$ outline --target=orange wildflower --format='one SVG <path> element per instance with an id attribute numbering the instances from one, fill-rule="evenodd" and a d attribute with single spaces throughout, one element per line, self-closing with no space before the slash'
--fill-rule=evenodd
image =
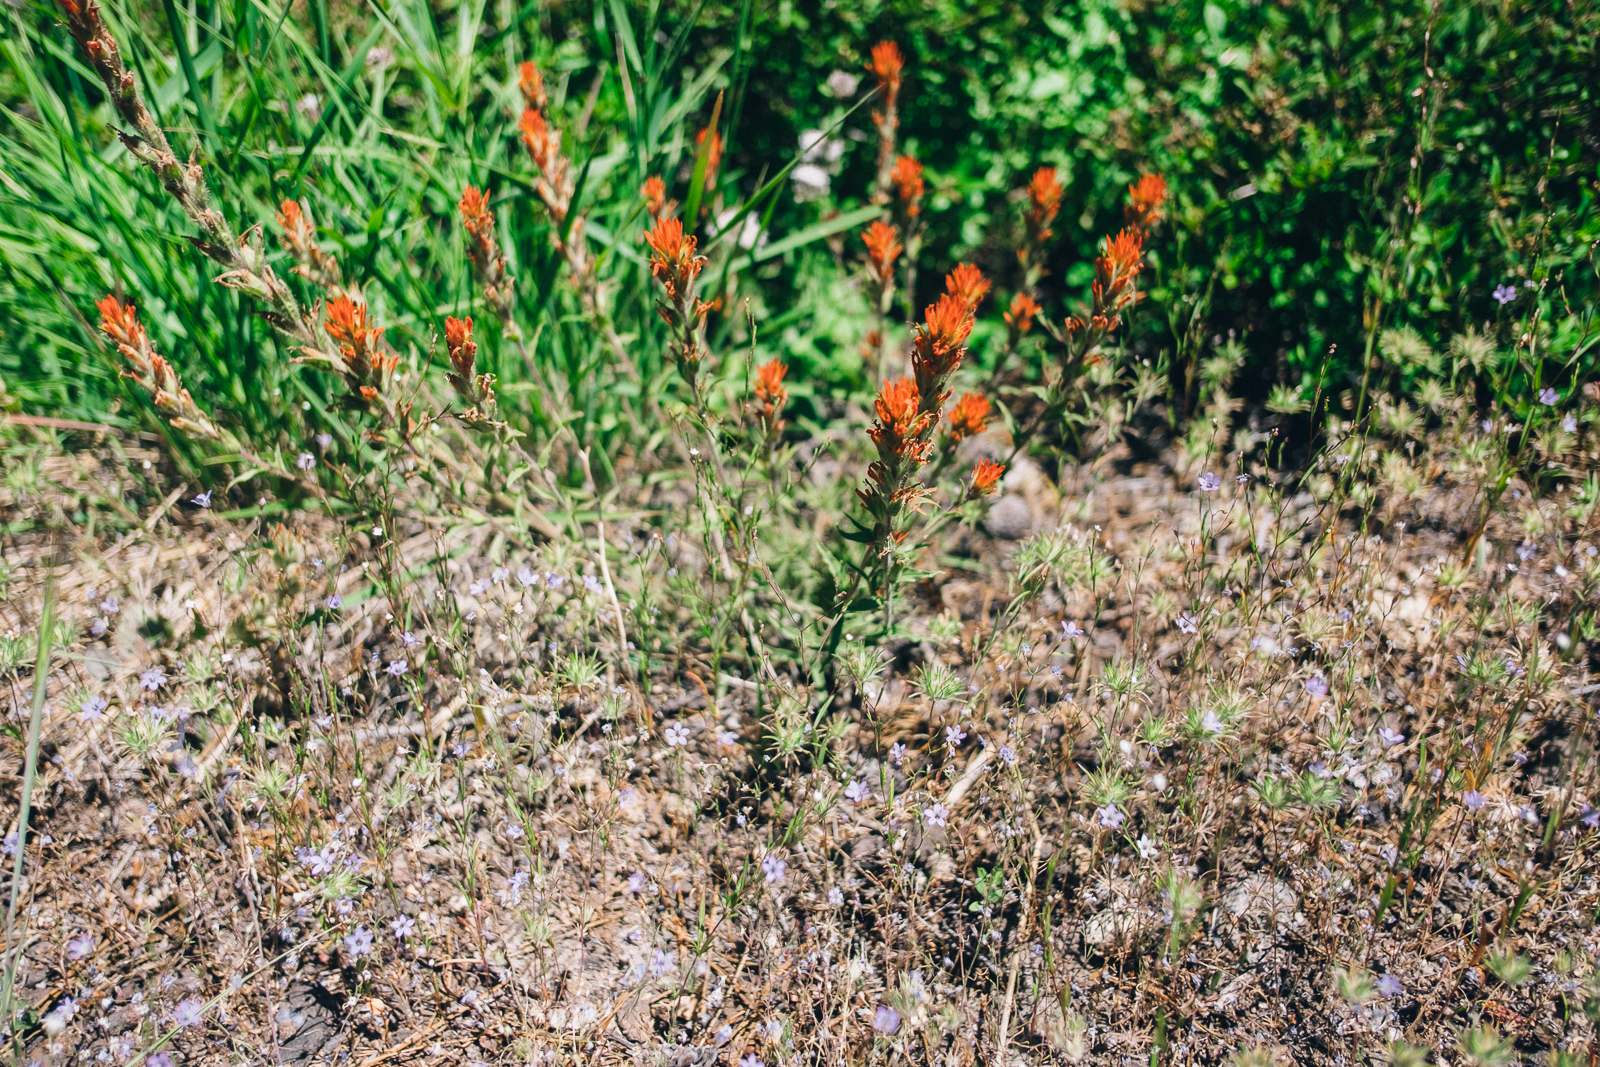
<path id="1" fill-rule="evenodd" d="M 1034 316 L 1043 309 L 1031 296 L 1025 293 L 1019 293 L 1014 296 L 1009 309 L 1002 317 L 1014 333 L 1019 336 L 1030 331 Z"/>
<path id="2" fill-rule="evenodd" d="M 721 159 L 723 147 L 723 140 L 720 134 L 707 127 L 700 130 L 696 137 L 697 150 L 705 141 L 709 133 L 711 137 L 711 146 L 708 153 L 703 189 L 712 191 L 716 185 L 716 178 Z"/>
<path id="3" fill-rule="evenodd" d="M 783 382 L 787 369 L 787 365 L 775 359 L 757 367 L 758 378 L 755 388 L 755 394 L 764 406 L 765 413 L 769 416 L 781 409 L 787 400 L 788 394 Z"/>
<path id="4" fill-rule="evenodd" d="M 489 207 L 489 197 L 487 191 L 481 191 L 469 184 L 464 189 L 458 205 L 465 227 L 473 236 L 487 236 L 493 232 L 494 219 Z"/>
<path id="5" fill-rule="evenodd" d="M 988 458 L 984 458 L 979 460 L 974 469 L 972 478 L 971 489 L 972 495 L 977 496 L 986 495 L 994 491 L 1000 478 L 1005 470 L 1004 465 L 999 464 Z"/>
<path id="6" fill-rule="evenodd" d="M 132 303 L 124 304 L 113 295 L 108 295 L 96 304 L 102 318 L 101 329 L 114 343 L 126 364 L 121 373 L 148 392 L 155 407 L 168 416 L 171 425 L 190 434 L 214 440 L 226 440 L 223 433 L 197 406 L 170 363 L 154 352 L 146 332 L 137 319 L 136 308 Z"/>
<path id="7" fill-rule="evenodd" d="M 1130 288 L 1132 281 L 1142 268 L 1142 232 L 1127 227 L 1114 237 L 1106 237 L 1102 255 L 1096 261 L 1096 278 L 1094 289 L 1097 307 L 1103 304 L 1113 310 L 1118 310 L 1132 300 L 1135 294 Z"/>
<path id="8" fill-rule="evenodd" d="M 534 163 L 544 175 L 551 176 L 558 170 L 560 142 L 559 134 L 551 128 L 544 114 L 538 110 L 530 108 L 524 110 L 519 123 L 523 142 L 527 148 Z"/>
<path id="9" fill-rule="evenodd" d="M 962 263 L 958 265 L 945 279 L 947 292 L 961 300 L 968 308 L 974 312 L 991 287 L 991 283 L 975 265 Z"/>
<path id="10" fill-rule="evenodd" d="M 1140 231 L 1149 230 L 1162 216 L 1161 212 L 1168 195 L 1167 183 L 1160 175 L 1142 175 L 1139 181 L 1129 185 L 1129 199 L 1124 211 L 1131 227 Z"/>
<path id="11" fill-rule="evenodd" d="M 326 304 L 328 317 L 325 328 L 329 336 L 337 343 L 346 365 L 344 371 L 348 382 L 367 400 L 375 400 L 379 394 L 377 386 L 382 384 L 385 376 L 398 364 L 398 354 L 386 356 L 377 349 L 385 329 L 372 327 L 368 320 L 368 305 L 364 302 L 356 303 L 346 296 L 340 296 Z"/>
<path id="12" fill-rule="evenodd" d="M 528 108 L 543 111 L 548 104 L 542 76 L 535 64 L 531 62 L 523 62 L 519 69 L 519 87 Z"/>
<path id="13" fill-rule="evenodd" d="M 925 183 L 922 176 L 923 166 L 914 156 L 899 156 L 890 175 L 897 188 L 899 200 L 906 205 L 904 209 L 907 217 L 915 218 L 920 212 L 920 201 L 925 191 Z"/>
<path id="14" fill-rule="evenodd" d="M 666 202 L 665 183 L 659 176 L 649 176 L 642 187 L 642 195 L 646 203 L 647 209 L 653 218 L 659 219 L 665 210 Z"/>
<path id="15" fill-rule="evenodd" d="M 670 297 L 676 300 L 686 292 L 706 262 L 705 258 L 696 255 L 697 238 L 684 235 L 682 219 L 674 218 L 661 218 L 646 236 L 646 241 L 652 249 L 652 274 L 660 278 Z"/>
<path id="16" fill-rule="evenodd" d="M 952 407 L 949 413 L 952 441 L 959 442 L 965 438 L 980 435 L 987 429 L 987 420 L 991 406 L 990 401 L 978 394 L 967 393 Z"/>
<path id="17" fill-rule="evenodd" d="M 476 373 L 475 356 L 478 347 L 473 339 L 473 320 L 469 317 L 463 320 L 448 316 L 445 322 L 446 345 L 451 368 L 446 379 L 461 397 L 473 406 L 462 416 L 471 423 L 487 417 L 483 410 L 493 399 L 491 375 Z"/>
<path id="18" fill-rule="evenodd" d="M 881 88 L 888 92 L 894 92 L 900 88 L 901 80 L 900 76 L 905 64 L 905 58 L 896 42 L 885 40 L 873 46 L 868 67 L 876 77 Z"/>
<path id="19" fill-rule="evenodd" d="M 862 236 L 868 255 L 869 273 L 880 286 L 886 287 L 892 282 L 895 262 L 903 250 L 903 246 L 899 243 L 896 227 L 876 219 Z"/>
<path id="20" fill-rule="evenodd" d="M 309 214 L 297 201 L 286 199 L 279 204 L 277 220 L 283 232 L 283 245 L 296 262 L 293 272 L 325 288 L 336 289 L 341 285 L 341 272 L 337 260 L 323 251 L 315 241 L 315 226 Z"/>

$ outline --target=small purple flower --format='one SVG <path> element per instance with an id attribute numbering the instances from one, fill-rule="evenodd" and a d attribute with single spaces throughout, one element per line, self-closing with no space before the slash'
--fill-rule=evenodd
<path id="1" fill-rule="evenodd" d="M 1562 419 L 1561 428 L 1566 432 L 1571 433 L 1577 431 L 1577 421 L 1574 416 L 1568 415 Z"/>
<path id="2" fill-rule="evenodd" d="M 714 1046 L 719 1048 L 726 1045 L 733 1038 L 733 1030 L 732 1026 L 726 1024 L 714 1033 L 713 1040 Z"/>
<path id="3" fill-rule="evenodd" d="M 953 748 L 958 747 L 964 740 L 968 734 L 958 725 L 946 727 L 945 732 L 947 745 Z"/>
<path id="4" fill-rule="evenodd" d="M 315 435 L 314 439 L 319 448 L 325 451 L 330 448 L 333 442 L 332 434 L 327 433 Z"/>
<path id="5" fill-rule="evenodd" d="M 675 723 L 667 727 L 665 733 L 665 739 L 668 747 L 687 747 L 690 732 L 684 725 Z"/>
<path id="6" fill-rule="evenodd" d="M 1540 404 L 1544 406 L 1555 406 L 1559 401 L 1559 395 L 1556 389 L 1552 387 L 1547 387 L 1540 390 L 1537 395 L 1537 399 Z"/>
<path id="7" fill-rule="evenodd" d="M 102 697 L 96 696 L 80 703 L 79 708 L 82 720 L 88 722 L 97 721 L 108 707 L 108 702 Z"/>
<path id="8" fill-rule="evenodd" d="M 212 505 L 213 490 L 208 490 L 191 499 L 191 503 L 200 508 L 209 509 Z"/>
<path id="9" fill-rule="evenodd" d="M 733 730 L 724 730 L 718 732 L 717 737 L 718 744 L 729 746 L 736 745 L 739 739 L 739 734 Z"/>
<path id="10" fill-rule="evenodd" d="M 1211 472 L 1205 472 L 1198 479 L 1197 484 L 1199 489 L 1204 492 L 1213 492 L 1219 490 L 1222 483 L 1219 476 Z"/>
<path id="11" fill-rule="evenodd" d="M 423 643 L 421 638 L 409 631 L 405 631 L 401 637 L 402 643 L 405 648 L 410 648 L 415 647 Z"/>
<path id="12" fill-rule="evenodd" d="M 203 1017 L 202 1003 L 198 1000 L 193 998 L 186 998 L 179 1002 L 172 1014 L 172 1021 L 181 1028 L 186 1028 L 199 1025 Z"/>
<path id="13" fill-rule="evenodd" d="M 1198 629 L 1198 619 L 1192 613 L 1185 611 L 1177 617 L 1176 623 L 1180 631 L 1185 634 L 1192 635 L 1197 633 Z"/>
<path id="14" fill-rule="evenodd" d="M 924 821 L 930 826 L 937 827 L 945 827 L 951 811 L 944 805 L 936 801 L 922 812 Z"/>
<path id="15" fill-rule="evenodd" d="M 1008 745 L 1000 744 L 998 751 L 999 755 L 1003 762 L 1009 767 L 1015 766 L 1018 761 L 1018 753 Z"/>
<path id="16" fill-rule="evenodd" d="M 1386 746 L 1391 747 L 1401 744 L 1406 740 L 1405 735 L 1389 728 L 1385 727 L 1380 727 L 1378 731 L 1379 738 Z"/>
<path id="17" fill-rule="evenodd" d="M 99 604 L 99 609 L 107 614 L 116 614 L 120 610 L 118 597 L 110 596 L 104 601 Z"/>
<path id="18" fill-rule="evenodd" d="M 1064 640 L 1069 640 L 1083 637 L 1086 632 L 1073 621 L 1067 620 L 1063 620 L 1061 624 Z"/>
<path id="19" fill-rule="evenodd" d="M 308 452 L 303 452 L 299 454 L 296 462 L 297 468 L 303 471 L 311 471 L 316 465 L 316 460 L 312 453 Z"/>
<path id="20" fill-rule="evenodd" d="M 844 791 L 845 798 L 852 803 L 860 803 L 870 798 L 871 793 L 864 781 L 857 780 L 852 782 Z"/>
<path id="21" fill-rule="evenodd" d="M 604 592 L 602 584 L 592 575 L 584 575 L 583 582 L 585 588 L 587 592 L 598 595 Z"/>
<path id="22" fill-rule="evenodd" d="M 762 862 L 761 867 L 767 883 L 775 883 L 781 881 L 785 874 L 787 866 L 786 862 L 773 855 L 768 855 Z"/>
<path id="23" fill-rule="evenodd" d="M 897 742 L 891 746 L 890 755 L 891 762 L 897 765 L 902 763 L 907 751 L 906 744 Z"/>
<path id="24" fill-rule="evenodd" d="M 165 1052 L 158 1052 L 152 1054 L 146 1058 L 144 1062 L 147 1067 L 173 1067 L 173 1060 L 170 1054 Z"/>
<path id="25" fill-rule="evenodd" d="M 1247 474 L 1241 473 L 1236 475 L 1234 479 L 1237 485 L 1243 486 L 1249 483 L 1250 476 Z"/>
<path id="26" fill-rule="evenodd" d="M 81 960 L 91 954 L 94 948 L 94 939 L 89 933 L 85 932 L 67 942 L 66 948 L 69 959 L 76 961 Z"/>
<path id="27" fill-rule="evenodd" d="M 1109 803 L 1103 807 L 1096 810 L 1096 819 L 1103 827 L 1114 830 L 1120 827 L 1125 820 L 1125 815 L 1116 807 L 1115 803 Z"/>
<path id="28" fill-rule="evenodd" d="M 1502 284 L 1494 289 L 1492 296 L 1499 304 L 1504 305 L 1509 303 L 1516 298 L 1517 291 L 1514 286 L 1507 284 Z"/>
<path id="29" fill-rule="evenodd" d="M 879 1004 L 876 1009 L 873 1024 L 874 1030 L 885 1035 L 892 1035 L 898 1031 L 901 1023 L 901 1014 L 891 1006 Z"/>
<path id="30" fill-rule="evenodd" d="M 645 889 L 647 882 L 647 876 L 641 871 L 635 871 L 629 878 L 627 884 L 627 891 L 631 894 L 637 894 L 641 892 Z"/>
<path id="31" fill-rule="evenodd" d="M 759 1058 L 756 1054 L 752 1052 L 739 1061 L 739 1067 L 765 1067 L 764 1061 Z"/>
<path id="32" fill-rule="evenodd" d="M 332 594 L 327 597 L 325 603 L 326 608 L 331 611 L 342 608 L 342 598 L 337 594 Z"/>
<path id="33" fill-rule="evenodd" d="M 549 589 L 556 589 L 565 581 L 559 574 L 551 573 L 546 576 L 546 584 Z"/>
<path id="34" fill-rule="evenodd" d="M 649 969 L 652 976 L 659 977 L 672 971 L 676 967 L 675 955 L 673 951 L 657 948 L 653 954 Z"/>
<path id="35" fill-rule="evenodd" d="M 352 957 L 359 958 L 365 955 L 371 951 L 374 939 L 372 933 L 363 927 L 357 927 L 353 932 L 344 938 L 345 947 Z"/>
<path id="36" fill-rule="evenodd" d="M 153 692 L 161 688 L 167 682 L 167 677 L 161 667 L 157 666 L 144 671 L 140 677 L 140 684 L 143 689 Z"/>
<path id="37" fill-rule="evenodd" d="M 1303 686 L 1306 693 L 1315 698 L 1325 697 L 1329 691 L 1328 681 L 1319 675 L 1304 680 Z"/>
<path id="38" fill-rule="evenodd" d="M 414 917 L 402 914 L 390 923 L 391 929 L 397 940 L 403 940 L 411 936 L 415 932 L 416 922 Z"/>
<path id="39" fill-rule="evenodd" d="M 1469 790 L 1463 794 L 1463 803 L 1469 810 L 1476 811 L 1481 810 L 1485 804 L 1485 799 L 1479 791 L 1475 790 Z"/>
<path id="40" fill-rule="evenodd" d="M 1585 804 L 1579 816 L 1580 822 L 1589 829 L 1595 829 L 1600 826 L 1600 810 Z"/>
<path id="41" fill-rule="evenodd" d="M 830 889 L 828 899 L 828 903 L 834 906 L 838 906 L 844 904 L 844 895 L 841 887 L 835 886 Z"/>
<path id="42" fill-rule="evenodd" d="M 391 660 L 386 669 L 390 675 L 398 677 L 406 673 L 407 669 L 407 661 L 404 659 Z"/>
<path id="43" fill-rule="evenodd" d="M 1377 988 L 1380 994 L 1388 998 L 1392 998 L 1400 995 L 1405 991 L 1402 984 L 1393 974 L 1385 973 L 1378 979 Z"/>

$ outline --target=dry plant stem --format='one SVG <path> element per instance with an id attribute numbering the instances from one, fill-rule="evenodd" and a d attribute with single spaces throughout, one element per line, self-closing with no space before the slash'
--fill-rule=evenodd
<path id="1" fill-rule="evenodd" d="M 227 220 L 211 206 L 211 197 L 202 168 L 196 162 L 181 165 L 161 129 L 145 107 L 132 75 L 123 65 L 119 47 L 101 18 L 99 6 L 91 0 L 59 0 L 72 36 L 83 49 L 104 86 L 116 113 L 130 129 L 115 131 L 130 154 L 151 169 L 205 238 L 191 240 L 206 255 L 227 270 L 216 281 L 267 304 L 266 320 L 303 350 L 305 360 L 333 370 L 339 366 L 339 359 L 328 351 L 290 290 L 267 264 L 258 227 L 238 237 Z"/>
<path id="2" fill-rule="evenodd" d="M 40 619 L 34 690 L 29 723 L 20 798 L 11 886 L 6 915 L 5 967 L 3 996 L 0 1000 L 0 1024 L 8 1028 L 12 1026 L 17 968 L 22 946 L 13 947 L 16 913 L 27 851 L 27 837 L 32 795 L 36 774 L 49 670 L 55 599 L 53 573 L 47 573 Z"/>
<path id="3" fill-rule="evenodd" d="M 628 643 L 624 619 L 611 577 L 607 560 L 608 548 L 604 532 L 603 505 L 600 495 L 596 492 L 595 498 L 597 535 L 597 548 L 601 570 L 610 602 L 616 618 L 619 641 L 619 653 L 625 673 L 632 679 L 634 673 L 631 660 L 628 655 Z M 589 490 L 595 493 L 595 486 L 587 451 L 581 449 L 577 452 Z"/>

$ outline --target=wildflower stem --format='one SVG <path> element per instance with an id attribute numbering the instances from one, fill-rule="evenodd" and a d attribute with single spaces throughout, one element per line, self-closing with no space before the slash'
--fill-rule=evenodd
<path id="1" fill-rule="evenodd" d="M 55 600 L 54 574 L 47 572 L 40 619 L 34 686 L 21 789 L 11 887 L 6 916 L 6 958 L 3 990 L 0 994 L 0 1019 L 8 1029 L 12 1028 L 16 971 L 21 950 L 12 950 L 17 904 L 21 889 L 27 846 L 27 834 L 31 811 L 31 797 L 36 776 L 43 715 L 48 683 Z"/>

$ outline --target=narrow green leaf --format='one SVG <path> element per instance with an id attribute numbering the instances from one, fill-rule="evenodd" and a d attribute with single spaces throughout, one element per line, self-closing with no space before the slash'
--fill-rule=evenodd
<path id="1" fill-rule="evenodd" d="M 691 184 L 683 214 L 685 229 L 691 232 L 696 226 L 700 204 L 704 191 L 711 149 L 716 138 L 723 101 L 723 93 L 719 92 L 705 136 L 697 153 Z"/>

